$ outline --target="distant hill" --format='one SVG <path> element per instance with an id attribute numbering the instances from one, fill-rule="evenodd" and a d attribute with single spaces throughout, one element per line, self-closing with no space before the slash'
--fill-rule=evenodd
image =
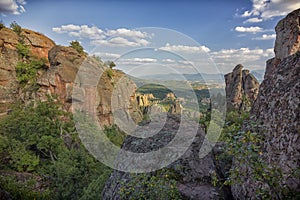
<path id="1" fill-rule="evenodd" d="M 223 74 L 219 73 L 220 74 L 209 74 L 205 73 L 191 74 L 179 74 L 171 73 L 169 74 L 157 74 L 144 76 L 140 76 L 137 78 L 152 80 L 169 80 L 184 81 L 188 81 L 208 83 L 224 83 L 224 78 Z"/>

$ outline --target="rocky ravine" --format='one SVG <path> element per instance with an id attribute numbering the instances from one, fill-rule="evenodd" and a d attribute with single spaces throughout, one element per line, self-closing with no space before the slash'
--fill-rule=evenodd
<path id="1" fill-rule="evenodd" d="M 204 131 L 199 126 L 195 139 L 183 156 L 165 168 L 175 173 L 177 177 L 180 177 L 177 184 L 177 189 L 184 198 L 193 200 L 204 199 L 215 199 L 230 198 L 231 193 L 225 190 L 227 189 L 221 190 L 217 187 L 214 187 L 211 182 L 211 177 L 217 170 L 212 153 L 210 153 L 203 158 L 199 158 L 199 152 L 203 143 L 205 135 Z M 151 137 L 148 137 L 144 139 L 130 136 L 127 136 L 122 147 L 125 151 L 140 153 L 145 153 L 154 151 L 167 145 L 174 137 L 179 129 L 179 128 L 185 131 L 186 137 L 190 134 L 191 127 L 196 125 L 195 124 L 185 123 L 180 123 L 180 115 L 167 114 L 167 119 L 162 129 L 158 133 Z M 102 198 L 105 200 L 117 200 L 121 199 L 121 190 L 122 184 L 132 181 L 133 174 L 114 170 L 114 171 L 106 183 L 104 190 L 102 192 Z M 160 117 L 152 119 L 151 123 L 158 127 L 161 122 Z M 140 164 L 136 160 L 131 161 L 125 160 L 124 165 L 134 163 Z M 140 162 L 148 163 L 147 165 L 155 164 L 148 160 L 141 160 Z M 147 127 L 143 127 L 143 131 L 150 133 L 152 129 L 147 130 Z M 160 156 L 163 161 L 166 156 L 173 156 L 165 154 Z M 130 195 L 125 198 L 130 200 Z"/>
<path id="2" fill-rule="evenodd" d="M 263 149 L 263 161 L 271 168 L 275 167 L 281 170 L 283 175 L 278 184 L 282 187 L 282 191 L 278 192 L 274 192 L 270 186 L 264 182 L 254 181 L 250 172 L 247 177 L 242 177 L 243 183 L 232 187 L 232 192 L 236 199 L 247 199 L 255 196 L 255 190 L 260 189 L 268 190 L 273 199 L 282 199 L 284 194 L 283 190 L 286 189 L 295 194 L 300 193 L 300 176 L 299 172 L 300 162 L 300 121 L 300 62 L 300 8 L 289 14 L 277 24 L 276 29 L 277 36 L 275 46 L 275 57 L 267 61 L 267 64 L 264 79 L 259 89 L 258 97 L 252 108 L 251 113 L 253 121 L 264 126 L 258 132 L 263 135 L 264 139 L 261 145 Z M 240 169 L 250 171 L 249 166 L 239 163 L 235 163 L 235 167 L 241 165 Z M 246 124 L 244 130 L 248 130 Z"/>

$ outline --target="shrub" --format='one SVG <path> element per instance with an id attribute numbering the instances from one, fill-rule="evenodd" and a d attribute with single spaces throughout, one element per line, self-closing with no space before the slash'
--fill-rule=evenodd
<path id="1" fill-rule="evenodd" d="M 34 59 L 29 62 L 30 63 L 22 62 L 18 62 L 16 68 L 16 74 L 18 79 L 21 84 L 25 84 L 29 82 L 34 84 L 37 73 L 38 70 L 43 68 L 45 64 L 46 61 L 44 59 L 40 59 L 38 60 Z"/>
<path id="2" fill-rule="evenodd" d="M 172 174 L 165 169 L 156 171 L 154 175 L 142 173 L 144 174 L 132 174 L 129 182 L 120 181 L 121 186 L 119 192 L 121 199 L 127 199 L 136 200 L 145 199 L 154 200 L 158 199 L 173 200 L 182 199 L 176 187 L 176 180 L 172 179 Z"/>
<path id="3" fill-rule="evenodd" d="M 0 30 L 3 28 L 5 28 L 5 26 L 2 20 L 0 22 Z"/>
<path id="4" fill-rule="evenodd" d="M 25 45 L 20 42 L 19 42 L 16 47 L 17 49 L 17 51 L 19 55 L 22 59 L 26 59 L 29 58 L 30 54 L 30 50 L 28 46 Z"/>
<path id="5" fill-rule="evenodd" d="M 108 76 L 111 80 L 113 78 L 114 74 L 113 70 L 110 68 L 106 70 L 107 77 Z"/>
<path id="6" fill-rule="evenodd" d="M 83 54 L 85 55 L 86 53 L 85 54 L 84 49 L 81 45 L 77 40 L 70 42 L 70 47 L 71 47 L 77 51 L 78 53 Z"/>
<path id="7" fill-rule="evenodd" d="M 18 24 L 16 24 L 18 23 L 14 21 L 14 23 L 13 21 L 10 25 L 10 28 L 18 35 L 20 36 L 22 29 L 20 25 Z"/>

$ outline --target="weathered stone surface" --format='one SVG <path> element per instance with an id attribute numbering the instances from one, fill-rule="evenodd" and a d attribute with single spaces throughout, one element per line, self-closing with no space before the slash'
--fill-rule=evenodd
<path id="1" fill-rule="evenodd" d="M 217 199 L 222 197 L 222 192 L 211 185 L 211 174 L 215 172 L 216 169 L 211 152 L 203 158 L 199 158 L 199 152 L 204 140 L 204 132 L 199 128 L 196 136 L 193 141 L 192 145 L 190 145 L 184 155 L 174 162 L 166 167 L 177 174 L 179 178 L 177 188 L 182 196 L 188 199 Z M 187 138 L 192 125 L 189 123 L 180 123 L 180 116 L 176 115 L 168 114 L 162 129 L 152 136 L 144 138 L 144 139 L 131 136 L 126 137 L 125 141 L 122 148 L 127 151 L 139 153 L 145 153 L 158 150 L 166 145 L 171 141 L 172 141 L 177 132 L 180 125 L 180 129 L 185 130 Z M 131 180 L 131 174 L 115 170 L 107 182 L 103 191 L 102 194 L 103 199 L 116 200 L 121 198 L 119 193 L 121 185 L 120 180 L 126 183 Z M 148 165 L 154 165 L 151 160 L 144 160 L 139 162 L 126 160 L 123 164 L 127 166 L 126 163 L 130 164 L 134 163 L 149 162 Z M 162 119 L 158 117 L 157 118 L 153 118 L 151 123 L 155 123 L 160 124 Z M 150 134 L 152 130 L 151 126 L 147 131 L 148 126 L 143 128 L 144 132 Z M 164 154 L 162 158 L 164 161 L 164 157 L 173 155 Z M 131 199 L 129 195 L 127 199 Z"/>
<path id="2" fill-rule="evenodd" d="M 54 41 L 53 41 L 44 35 L 40 33 L 30 30 L 26 29 L 22 29 L 21 35 L 23 36 L 24 43 L 30 47 L 31 53 L 39 58 L 48 58 L 48 53 L 51 48 L 55 46 L 55 45 Z"/>
<path id="3" fill-rule="evenodd" d="M 279 22 L 276 28 L 277 34 L 275 50 L 275 58 L 268 60 L 264 79 L 259 89 L 258 97 L 251 110 L 251 116 L 253 121 L 264 126 L 258 130 L 263 136 L 264 140 L 261 146 L 263 150 L 262 158 L 269 168 L 277 168 L 281 170 L 283 176 L 278 183 L 283 190 L 276 193 L 274 193 L 267 183 L 255 181 L 251 176 L 241 177 L 243 181 L 241 184 L 232 187 L 232 192 L 236 199 L 247 199 L 253 197 L 256 189 L 263 189 L 267 190 L 273 199 L 284 199 L 286 194 L 282 188 L 288 188 L 289 192 L 292 191 L 299 194 L 300 190 L 300 177 L 298 172 L 300 165 L 300 139 L 299 135 L 300 125 L 299 118 L 300 120 L 300 53 L 299 40 L 294 39 L 300 37 L 299 27 L 299 23 L 300 9 L 298 9 Z M 235 163 L 234 165 L 244 171 L 250 171 L 249 166 L 242 163 Z M 246 121 L 244 129 L 248 130 Z M 290 34 L 290 37 L 287 38 L 286 34 Z"/>
<path id="4" fill-rule="evenodd" d="M 72 98 L 83 103 L 81 109 L 91 113 L 96 113 L 101 125 L 112 125 L 114 122 L 114 111 L 119 110 L 125 110 L 128 115 L 132 113 L 134 120 L 140 120 L 142 116 L 139 116 L 138 108 L 135 104 L 135 84 L 130 80 L 125 78 L 125 74 L 122 72 L 117 70 L 113 70 L 113 74 L 111 78 L 107 74 L 108 67 L 92 58 L 78 53 L 77 51 L 70 47 L 56 46 L 49 51 L 49 61 L 51 66 L 37 82 L 41 86 L 38 92 L 38 99 L 47 99 L 46 94 L 56 95 L 61 102 L 63 103 L 66 110 L 71 112 L 72 106 Z M 76 99 L 76 94 L 72 94 L 76 76 L 78 76 L 77 85 L 85 84 L 75 91 L 82 96 Z M 81 70 L 79 74 L 79 69 Z"/>
<path id="5" fill-rule="evenodd" d="M 224 76 L 225 77 L 226 87 L 226 93 L 227 109 L 236 109 L 245 110 L 249 109 L 257 97 L 259 85 L 259 83 L 255 77 L 251 74 L 250 75 L 249 70 L 243 70 L 243 66 L 240 64 L 233 69 L 233 72 L 229 73 Z"/>
<path id="6" fill-rule="evenodd" d="M 15 49 L 17 44 L 18 44 L 19 37 L 18 36 L 15 32 L 8 28 L 2 28 L 0 31 L 0 40 L 2 44 L 1 43 L 0 47 L 3 47 L 11 49 Z"/>
<path id="7" fill-rule="evenodd" d="M 282 59 L 297 52 L 299 50 L 300 46 L 300 11 L 299 9 L 292 12 L 289 14 L 283 19 L 279 21 L 275 29 L 276 33 L 275 52 L 276 58 L 281 59 Z"/>
<path id="8" fill-rule="evenodd" d="M 2 28 L 0 31 L 0 87 L 0 115 L 2 112 L 2 114 L 6 113 L 8 109 L 10 104 L 14 102 L 15 96 L 17 93 L 17 81 L 16 77 L 15 66 L 17 65 L 18 59 L 18 54 L 16 50 L 15 51 L 15 47 L 18 43 L 18 36 L 10 29 L 6 28 Z"/>

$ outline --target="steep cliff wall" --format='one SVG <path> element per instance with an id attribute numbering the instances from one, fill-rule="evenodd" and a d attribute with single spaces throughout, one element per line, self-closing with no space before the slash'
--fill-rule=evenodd
<path id="1" fill-rule="evenodd" d="M 243 163 L 234 163 L 242 170 L 249 171 L 248 176 L 242 177 L 243 183 L 236 185 L 232 188 L 233 195 L 238 199 L 245 199 L 253 197 L 258 189 L 262 189 L 268 192 L 272 199 L 284 199 L 288 193 L 295 195 L 300 193 L 300 176 L 299 172 L 300 162 L 300 139 L 299 135 L 300 125 L 300 66 L 300 8 L 289 14 L 279 22 L 276 28 L 275 58 L 268 60 L 264 79 L 259 89 L 258 97 L 252 108 L 251 112 L 252 120 L 263 127 L 258 130 L 264 138 L 261 145 L 262 149 L 262 159 L 267 166 L 265 169 L 279 170 L 280 174 L 275 175 L 281 178 L 275 183 L 280 185 L 280 191 L 274 189 L 275 186 L 263 181 L 255 181 L 251 175 L 251 168 Z M 244 130 L 248 130 L 246 122 Z"/>

